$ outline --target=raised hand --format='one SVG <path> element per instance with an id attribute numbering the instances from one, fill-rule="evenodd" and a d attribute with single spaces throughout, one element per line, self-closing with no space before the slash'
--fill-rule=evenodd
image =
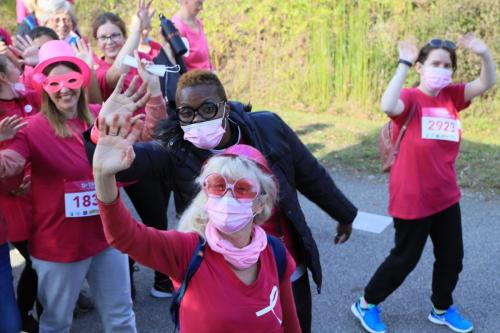
<path id="1" fill-rule="evenodd" d="M 99 114 L 100 118 L 105 118 L 107 124 L 110 126 L 113 115 L 117 114 L 122 116 L 119 123 L 122 124 L 126 115 L 132 115 L 133 112 L 144 106 L 151 96 L 147 91 L 147 83 L 143 82 L 139 89 L 135 90 L 138 80 L 138 76 L 134 77 L 126 91 L 122 92 L 124 84 L 125 75 L 122 75 L 119 80 L 116 87 L 111 95 L 102 106 Z"/>
<path id="2" fill-rule="evenodd" d="M 15 39 L 11 48 L 13 51 L 21 56 L 25 64 L 33 67 L 37 65 L 39 61 L 38 53 L 40 52 L 38 47 L 28 35 L 24 36 L 24 37 L 17 35 Z"/>
<path id="3" fill-rule="evenodd" d="M 473 52 L 478 55 L 482 55 L 488 52 L 488 48 L 486 44 L 480 39 L 473 34 L 474 33 L 469 32 L 462 36 L 458 39 L 458 46 L 465 49 L 469 49 Z"/>
<path id="4" fill-rule="evenodd" d="M 72 46 L 76 56 L 85 62 L 92 70 L 94 63 L 94 59 L 92 49 L 89 43 L 85 42 L 81 38 L 77 38 L 77 39 L 76 43 L 73 43 Z"/>
<path id="5" fill-rule="evenodd" d="M 3 141 L 11 139 L 15 136 L 18 131 L 27 125 L 27 123 L 26 122 L 22 122 L 23 118 L 16 115 L 12 115 L 14 116 L 7 117 L 0 121 L 0 142 Z"/>
<path id="6" fill-rule="evenodd" d="M 4 41 L 0 41 L 0 55 L 6 55 L 8 53 L 9 49 L 9 48 L 5 43 Z"/>
<path id="7" fill-rule="evenodd" d="M 21 183 L 18 188 L 10 191 L 11 194 L 17 196 L 21 196 L 27 193 L 28 193 L 31 188 L 31 176 L 29 175 L 24 175 L 23 179 Z"/>
<path id="8" fill-rule="evenodd" d="M 106 125 L 106 120 L 102 117 L 99 118 L 99 140 L 94 153 L 93 164 L 94 175 L 104 175 L 109 176 L 117 173 L 130 167 L 135 158 L 133 146 L 140 134 L 143 125 L 143 121 L 138 121 L 132 127 L 132 120 L 131 115 L 125 116 L 124 122 L 120 127 L 119 122 L 119 115 L 114 115 L 110 126 Z"/>
<path id="9" fill-rule="evenodd" d="M 418 53 L 417 40 L 413 37 L 406 39 L 399 42 L 398 46 L 399 50 L 399 57 L 400 59 L 408 61 L 414 64 L 418 56 Z"/>
<path id="10" fill-rule="evenodd" d="M 140 60 L 139 55 L 137 49 L 134 53 L 135 58 L 138 63 L 137 71 L 143 82 L 146 82 L 148 90 L 151 96 L 162 96 L 161 89 L 159 78 L 157 75 L 152 74 L 146 70 L 146 66 L 152 63 L 144 59 Z"/>
<path id="11" fill-rule="evenodd" d="M 152 0 L 146 3 L 146 0 L 138 0 L 136 14 L 140 22 L 140 31 L 147 30 L 151 30 L 151 21 L 156 11 L 156 10 L 151 11 L 150 13 L 150 9 L 152 2 Z"/>

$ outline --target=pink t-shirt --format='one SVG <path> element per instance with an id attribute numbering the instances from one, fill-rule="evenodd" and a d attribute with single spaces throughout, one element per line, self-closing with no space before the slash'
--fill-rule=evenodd
<path id="1" fill-rule="evenodd" d="M 403 124 L 413 104 L 416 103 L 416 109 L 400 145 L 399 153 L 391 170 L 389 182 L 389 214 L 394 217 L 405 219 L 419 219 L 429 216 L 445 209 L 458 202 L 460 198 L 460 191 L 457 181 L 455 166 L 455 162 L 459 152 L 461 133 L 459 112 L 467 107 L 470 103 L 464 101 L 464 84 L 449 86 L 441 90 L 437 96 L 428 96 L 416 88 L 408 88 L 402 89 L 400 97 L 405 105 L 405 111 L 400 115 L 393 118 L 395 131 L 393 137 L 397 137 L 400 128 Z"/>
<path id="2" fill-rule="evenodd" d="M 196 19 L 198 27 L 198 32 L 194 31 L 191 27 L 184 23 L 178 15 L 174 15 L 172 19 L 181 36 L 187 39 L 189 44 L 189 55 L 183 57 L 184 62 L 188 71 L 195 69 L 204 69 L 211 70 L 213 69 L 210 61 L 210 55 L 208 41 L 205 34 L 202 21 L 200 19 Z"/>
<path id="3" fill-rule="evenodd" d="M 8 148 L 15 151 L 32 164 L 33 225 L 29 242 L 30 254 L 39 259 L 56 262 L 73 262 L 85 259 L 98 253 L 108 246 L 103 233 L 101 221 L 99 215 L 80 217 L 66 217 L 65 204 L 65 193 L 71 192 L 70 187 L 77 182 L 93 181 L 92 171 L 84 147 L 82 138 L 73 136 L 68 138 L 61 138 L 55 135 L 54 130 L 44 115 L 40 113 L 28 119 L 28 126 L 21 130 Z M 78 119 L 68 120 L 68 125 L 72 127 L 75 133 L 81 133 L 86 130 L 88 126 Z M 92 113 L 97 116 L 98 106 L 90 106 Z M 96 201 L 95 197 L 89 199 Z"/>
<path id="4" fill-rule="evenodd" d="M 182 333 L 197 332 L 224 332 L 228 333 L 251 332 L 285 332 L 285 328 L 280 324 L 280 320 L 286 323 L 286 332 L 300 332 L 298 325 L 289 278 L 295 269 L 295 264 L 289 253 L 286 254 L 286 271 L 280 282 L 274 257 L 270 244 L 259 257 L 260 269 L 256 281 L 249 285 L 244 284 L 236 275 L 222 255 L 213 251 L 207 245 L 202 263 L 190 281 L 180 307 L 180 329 Z M 117 199 L 114 203 L 107 205 L 99 203 L 100 210 L 106 235 L 110 245 L 126 253 L 143 264 L 168 275 L 172 278 L 175 287 L 179 288 L 187 271 L 188 265 L 198 242 L 198 235 L 194 233 L 182 233 L 174 230 L 162 231 L 148 227 L 135 221 L 121 200 Z M 287 307 L 282 302 L 283 298 L 293 303 Z M 281 295 L 284 290 L 289 290 L 287 295 Z"/>
<path id="5" fill-rule="evenodd" d="M 16 177 L 0 180 L 0 209 L 4 217 L 8 232 L 7 237 L 8 241 L 14 242 L 28 239 L 32 216 L 31 191 L 22 196 L 12 195 L 10 191 L 17 188 L 24 175 L 31 175 L 31 166 L 27 164 L 23 173 Z M 12 115 L 16 115 L 25 118 L 37 114 L 39 109 L 38 100 L 38 94 L 33 91 L 28 91 L 17 99 L 7 100 L 0 100 L 0 120 Z M 12 140 L 0 142 L 0 150 L 6 148 Z"/>

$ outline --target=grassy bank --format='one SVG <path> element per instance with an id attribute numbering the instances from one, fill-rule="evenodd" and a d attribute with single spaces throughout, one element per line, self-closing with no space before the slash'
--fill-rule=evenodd
<path id="1" fill-rule="evenodd" d="M 398 55 L 396 45 L 398 40 L 414 34 L 421 42 L 437 37 L 455 40 L 463 33 L 472 31 L 485 40 L 496 60 L 500 59 L 500 8 L 494 0 L 239 0 L 208 0 L 202 15 L 210 44 L 213 62 L 228 91 L 230 98 L 276 110 L 301 133 L 304 140 L 319 158 L 331 166 L 339 165 L 364 172 L 378 173 L 377 130 L 385 120 L 378 109 L 378 100 L 395 70 Z M 458 164 L 461 185 L 473 188 L 500 191 L 500 95 L 495 88 L 485 96 L 477 100 L 463 115 L 464 142 Z M 133 13 L 135 0 L 77 0 L 77 13 L 81 30 L 88 37 L 91 20 L 102 11 L 116 12 L 128 21 Z M 453 77 L 456 82 L 470 81 L 478 75 L 480 66 L 478 57 L 458 49 L 458 70 Z M 0 1 L 0 15 L 10 28 L 14 27 L 14 0 Z M 177 11 L 177 0 L 153 0 L 154 8 L 168 16 Z M 405 84 L 410 85 L 417 80 L 413 71 Z M 155 19 L 152 37 L 158 37 L 158 23 Z"/>

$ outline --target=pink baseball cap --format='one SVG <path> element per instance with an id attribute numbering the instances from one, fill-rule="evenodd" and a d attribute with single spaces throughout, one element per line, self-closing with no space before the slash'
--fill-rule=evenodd
<path id="1" fill-rule="evenodd" d="M 46 68 L 52 64 L 60 62 L 70 62 L 78 67 L 83 77 L 83 86 L 85 87 L 89 84 L 91 75 L 90 67 L 82 60 L 76 56 L 72 47 L 67 42 L 60 40 L 51 40 L 42 45 L 39 51 L 39 62 L 35 68 L 33 74 L 36 82 L 36 77 L 43 73 Z"/>
<path id="2" fill-rule="evenodd" d="M 272 172 L 266 159 L 262 153 L 257 149 L 249 145 L 243 144 L 237 144 L 225 149 L 221 155 L 232 156 L 243 156 L 253 161 L 267 173 L 272 174 Z"/>

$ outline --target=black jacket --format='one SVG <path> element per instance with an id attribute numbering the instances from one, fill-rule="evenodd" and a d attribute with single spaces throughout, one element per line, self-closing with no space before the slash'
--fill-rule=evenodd
<path id="1" fill-rule="evenodd" d="M 293 224 L 293 229 L 297 234 L 307 267 L 311 270 L 318 292 L 321 290 L 322 276 L 318 249 L 306 221 L 298 200 L 297 190 L 342 224 L 352 223 L 357 213 L 357 209 L 336 186 L 327 171 L 308 150 L 289 126 L 274 113 L 265 111 L 248 113 L 244 111 L 244 105 L 237 103 L 230 103 L 231 111 L 229 118 L 238 125 L 246 143 L 259 149 L 267 159 L 275 176 L 279 183 L 279 208 Z M 148 178 L 166 180 L 174 191 L 178 213 L 182 212 L 189 204 L 199 190 L 194 183 L 195 178 L 199 175 L 203 162 L 212 155 L 209 151 L 199 149 L 181 138 L 177 137 L 164 144 L 153 142 L 141 143 L 134 145 L 136 157 L 132 167 L 118 174 L 118 180 L 123 181 Z M 90 144 L 88 151 L 91 156 L 93 149 Z"/>

